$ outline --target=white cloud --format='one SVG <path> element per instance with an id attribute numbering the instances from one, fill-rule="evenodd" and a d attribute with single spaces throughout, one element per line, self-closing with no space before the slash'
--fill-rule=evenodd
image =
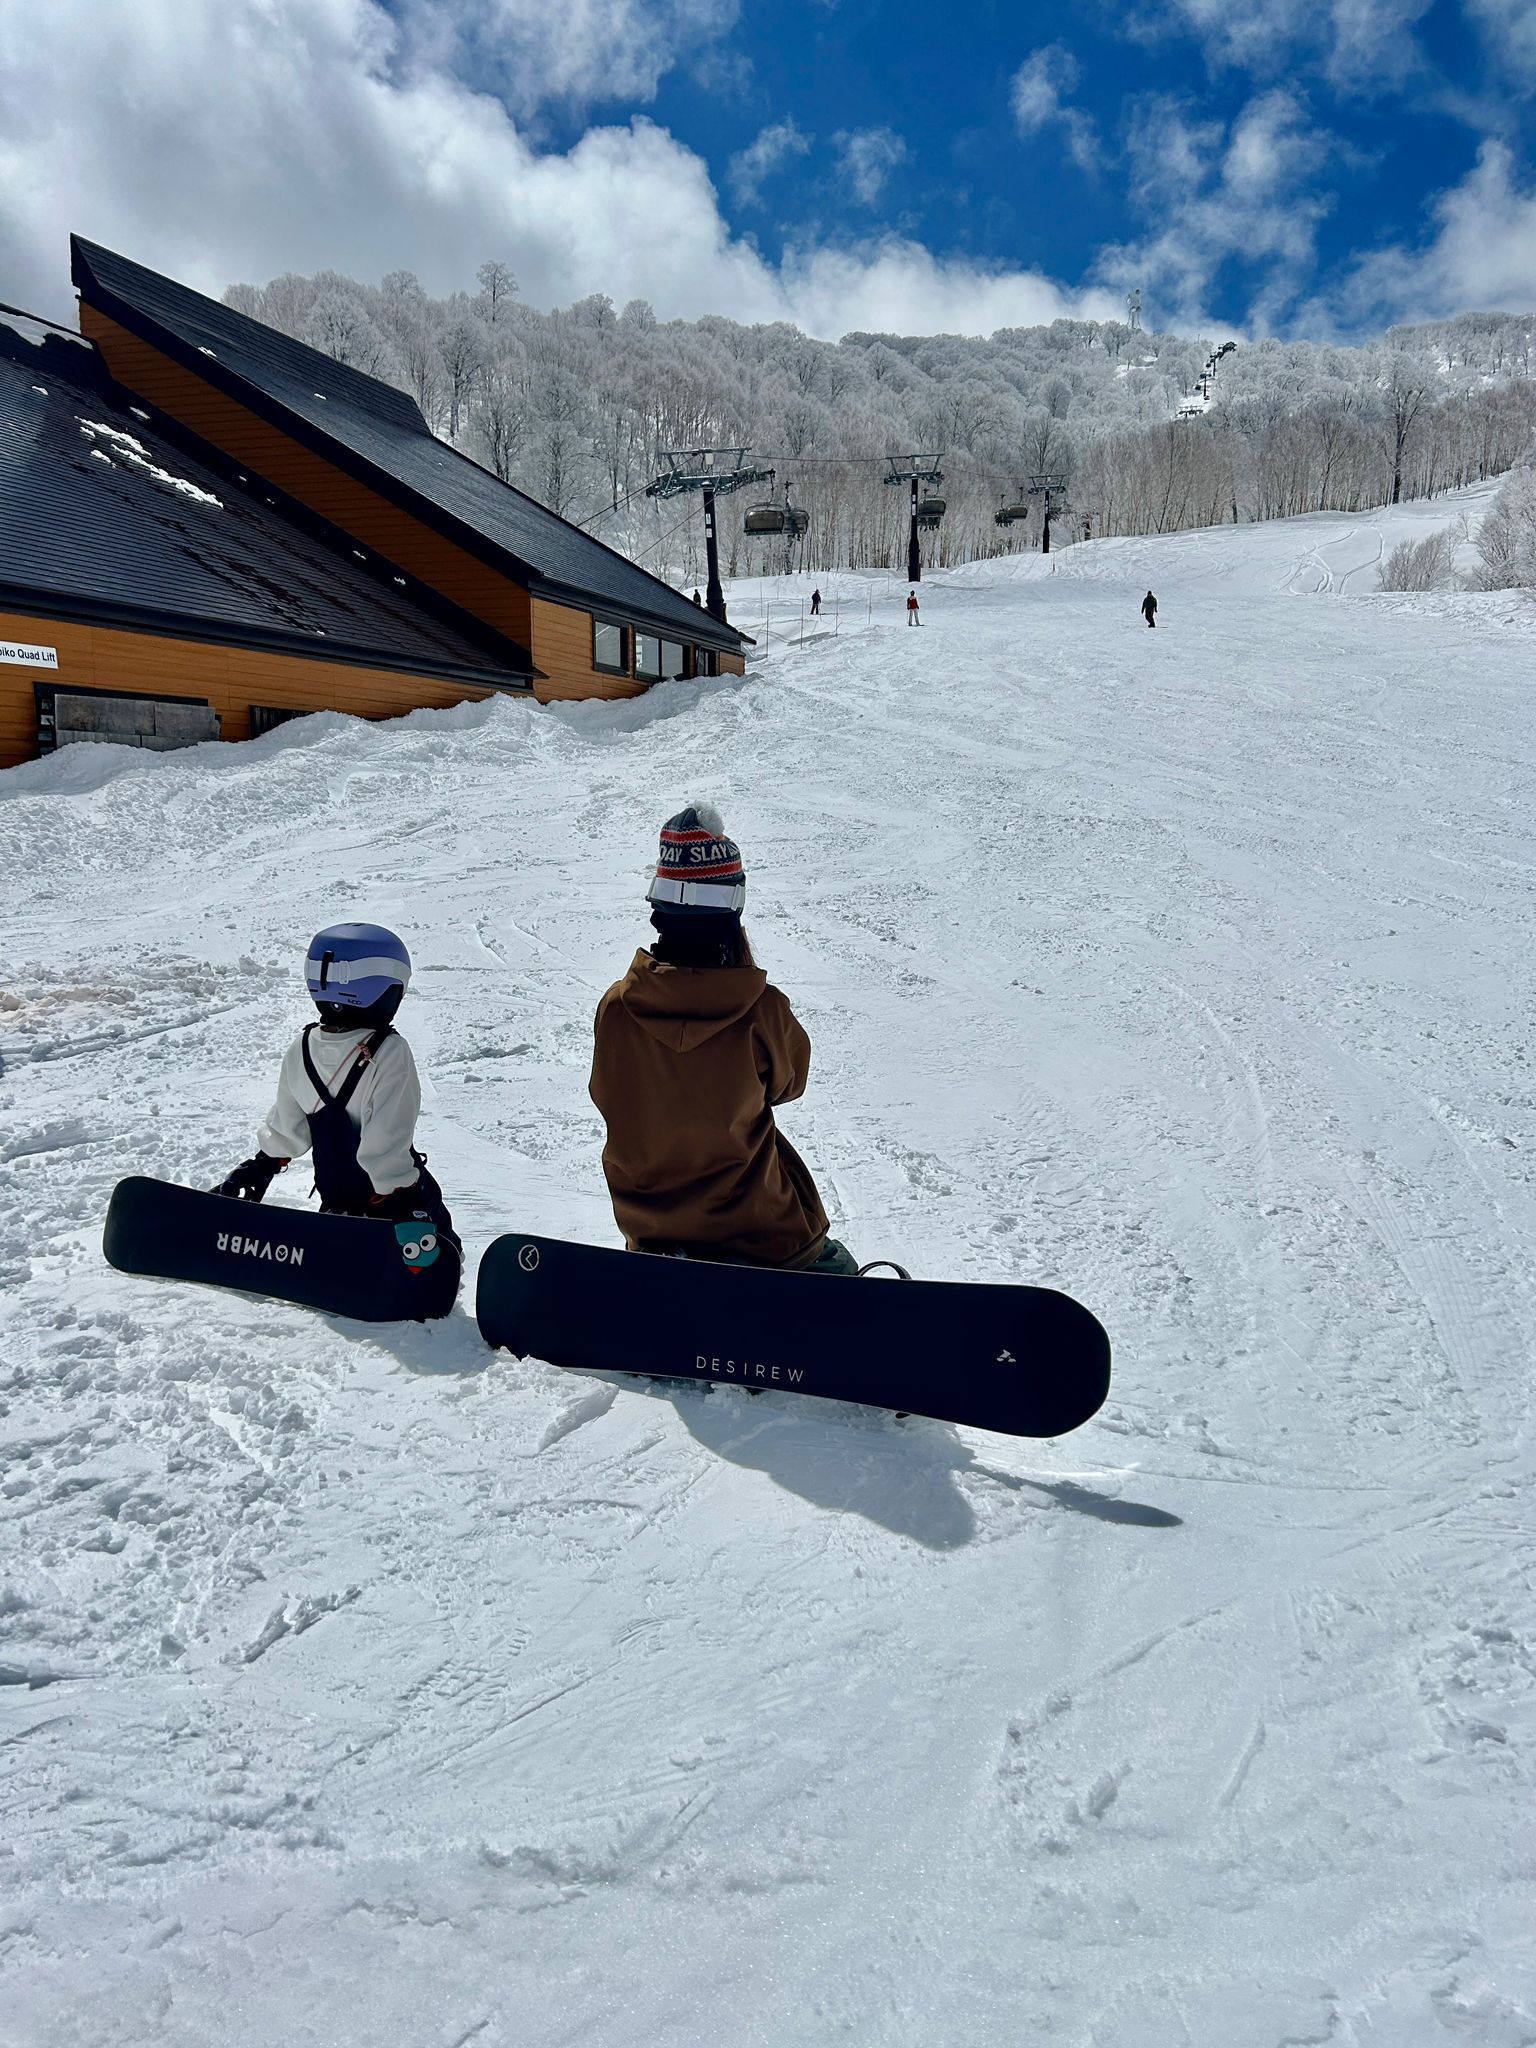
<path id="1" fill-rule="evenodd" d="M 857 328 L 972 332 L 1113 308 L 1107 294 L 1070 292 L 1036 273 L 936 259 L 918 244 L 889 238 L 852 248 L 803 246 L 775 267 L 727 229 L 704 161 L 648 120 L 591 129 L 567 152 L 539 152 L 498 102 L 427 62 L 419 42 L 406 46 L 374 0 L 157 0 L 24 0 L 29 18 L 0 73 L 0 297 L 55 317 L 68 309 L 67 234 L 73 228 L 214 294 L 231 282 L 328 267 L 369 279 L 411 267 L 434 292 L 469 286 L 479 262 L 496 257 L 510 262 L 532 304 L 564 303 L 594 291 L 649 298 L 663 317 L 719 312 L 748 321 L 786 319 L 822 336 Z"/>
<path id="2" fill-rule="evenodd" d="M 1513 73 L 1517 83 L 1528 83 L 1536 78 L 1536 0 L 1467 0 L 1467 13 L 1481 28 L 1496 58 L 1506 72 Z"/>
<path id="3" fill-rule="evenodd" d="M 847 250 L 820 247 L 788 252 L 777 284 L 789 309 L 784 315 L 811 333 L 828 337 L 850 332 L 989 334 L 1001 327 L 1043 324 L 1059 317 L 1106 319 L 1121 316 L 1122 304 L 1113 291 L 1096 289 L 1070 293 L 1038 273 L 994 269 L 954 259 L 939 260 L 918 243 L 894 236 Z"/>
<path id="4" fill-rule="evenodd" d="M 1019 135 L 1031 139 L 1052 126 L 1060 125 L 1070 155 L 1085 169 L 1096 163 L 1099 151 L 1096 129 L 1088 117 L 1067 102 L 1080 80 L 1080 66 L 1072 53 L 1059 43 L 1039 48 L 1020 66 L 1011 83 L 1011 105 Z"/>
<path id="5" fill-rule="evenodd" d="M 906 142 L 887 127 L 856 131 L 841 131 L 833 138 L 841 153 L 840 169 L 852 186 L 854 195 L 862 204 L 873 206 L 880 200 L 891 172 L 908 157 Z"/>
<path id="6" fill-rule="evenodd" d="M 1316 228 L 1332 201 L 1314 187 L 1316 174 L 1338 147 L 1332 135 L 1310 126 L 1302 103 L 1288 90 L 1277 87 L 1250 100 L 1231 124 L 1192 120 L 1183 106 L 1163 96 L 1148 96 L 1135 106 L 1129 145 L 1138 200 L 1155 224 L 1145 239 L 1102 252 L 1098 268 L 1103 277 L 1145 281 L 1165 320 L 1198 327 L 1210 324 L 1207 311 L 1213 280 L 1224 262 L 1235 256 L 1268 263 L 1268 279 L 1249 315 L 1254 325 L 1267 329 L 1289 308 L 1314 262 Z"/>
<path id="7" fill-rule="evenodd" d="M 403 64 L 416 71 L 444 73 L 495 92 L 517 117 L 526 120 L 547 104 L 577 110 L 604 103 L 653 101 L 661 78 L 687 54 L 698 57 L 735 25 L 739 0 L 396 0 Z"/>
<path id="8" fill-rule="evenodd" d="M 1163 0 L 1130 17 L 1130 32 L 1147 41 L 1178 33 L 1196 37 L 1211 67 L 1227 65 L 1270 77 L 1303 54 L 1317 62 L 1333 85 L 1358 90 L 1397 85 L 1425 63 L 1414 30 L 1433 0 Z M 1485 0 L 1492 7 L 1516 5 L 1519 0 Z"/>
<path id="9" fill-rule="evenodd" d="M 753 142 L 731 159 L 730 172 L 732 186 L 739 203 L 759 204 L 763 183 L 783 168 L 791 158 L 805 155 L 811 147 L 810 139 L 791 117 L 763 128 Z"/>
<path id="10" fill-rule="evenodd" d="M 1434 0 L 1333 0 L 1326 14 L 1328 28 L 1324 40 L 1326 74 L 1336 87 L 1359 90 L 1390 89 L 1427 70 L 1427 61 L 1415 31 Z"/>
<path id="11" fill-rule="evenodd" d="M 1520 183 L 1511 151 L 1504 143 L 1489 140 L 1482 145 L 1474 168 L 1461 183 L 1441 194 L 1430 208 L 1438 230 L 1420 250 L 1399 246 L 1373 253 L 1361 262 L 1340 291 L 1306 311 L 1317 326 L 1332 318 L 1352 327 L 1448 317 L 1467 310 L 1536 311 L 1536 183 Z"/>

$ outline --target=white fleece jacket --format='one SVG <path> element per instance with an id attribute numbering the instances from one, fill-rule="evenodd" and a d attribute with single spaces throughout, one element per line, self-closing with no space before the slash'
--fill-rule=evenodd
<path id="1" fill-rule="evenodd" d="M 384 1195 L 416 1180 L 418 1169 L 410 1154 L 420 1105 L 420 1084 L 408 1042 L 396 1032 L 388 1036 L 363 1074 L 346 1108 L 350 1120 L 359 1133 L 358 1158 L 378 1194 Z M 307 1116 L 319 1107 L 319 1098 L 304 1069 L 302 1033 L 284 1053 L 275 1101 L 258 1135 L 258 1147 L 270 1156 L 293 1159 L 309 1151 L 311 1142 Z M 346 1082 L 359 1048 L 371 1034 L 365 1029 L 331 1032 L 316 1028 L 309 1037 L 310 1058 L 332 1095 Z"/>

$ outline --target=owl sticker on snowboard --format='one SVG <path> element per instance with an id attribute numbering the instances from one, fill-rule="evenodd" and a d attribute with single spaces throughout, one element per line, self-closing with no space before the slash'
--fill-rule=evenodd
<path id="1" fill-rule="evenodd" d="M 433 1265 L 439 1257 L 438 1237 L 430 1219 L 422 1213 L 406 1222 L 397 1222 L 394 1227 L 403 1260 L 409 1271 L 420 1272 Z"/>

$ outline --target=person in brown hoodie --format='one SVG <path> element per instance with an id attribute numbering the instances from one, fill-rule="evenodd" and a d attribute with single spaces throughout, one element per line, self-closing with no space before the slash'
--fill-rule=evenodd
<path id="1" fill-rule="evenodd" d="M 803 1095 L 809 1072 L 810 1042 L 783 995 L 755 964 L 741 921 L 746 885 L 739 851 L 712 806 L 687 806 L 662 828 L 659 862 L 648 892 L 657 941 L 599 1001 L 589 1093 L 608 1125 L 603 1164 L 616 1218 L 630 1249 L 852 1277 L 859 1271 L 853 1257 L 828 1234 L 828 1219 L 809 1170 L 775 1125 L 773 1108 Z"/>

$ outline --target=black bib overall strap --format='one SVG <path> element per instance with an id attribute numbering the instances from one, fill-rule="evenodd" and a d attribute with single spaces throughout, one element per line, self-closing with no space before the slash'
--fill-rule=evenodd
<path id="1" fill-rule="evenodd" d="M 332 1094 L 320 1077 L 310 1053 L 309 1037 L 320 1026 L 310 1023 L 303 1032 L 301 1044 L 303 1062 L 308 1079 L 319 1097 L 319 1107 L 307 1117 L 311 1138 L 315 1185 L 323 1209 L 365 1215 L 375 1192 L 371 1179 L 358 1162 L 359 1129 L 348 1115 L 349 1104 L 363 1076 L 393 1027 L 387 1025 L 377 1030 L 359 1046 L 352 1065 L 340 1087 Z"/>

